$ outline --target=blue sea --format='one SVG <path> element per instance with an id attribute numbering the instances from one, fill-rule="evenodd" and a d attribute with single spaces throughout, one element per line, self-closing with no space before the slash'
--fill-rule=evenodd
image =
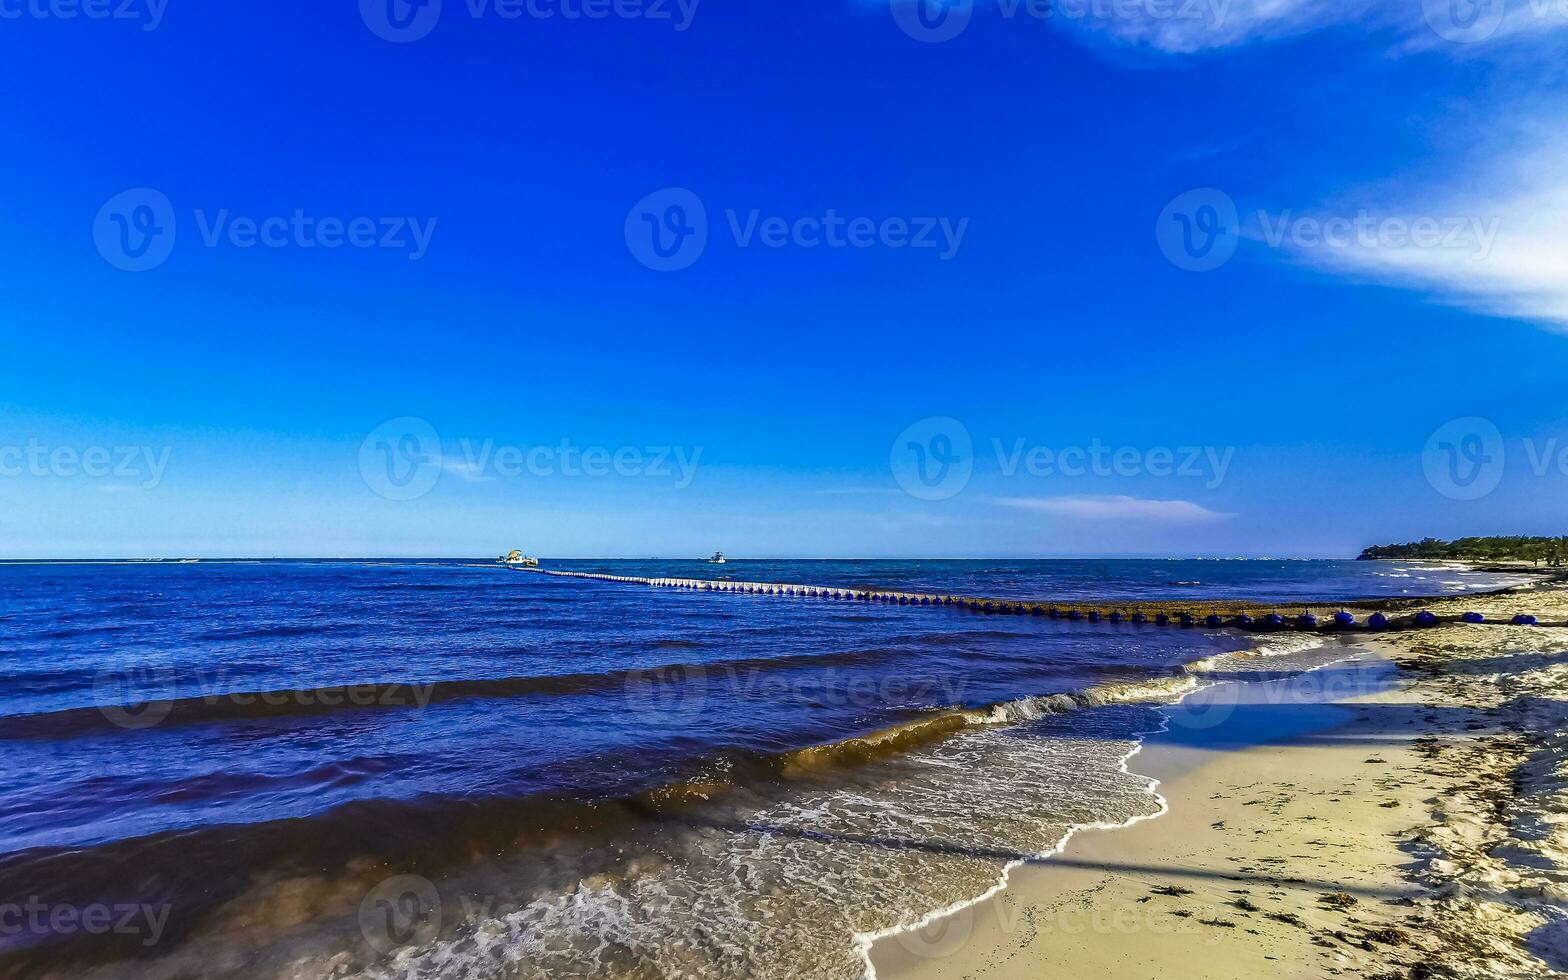
<path id="1" fill-rule="evenodd" d="M 32 905 L 0 934 L 0 977 L 862 977 L 867 943 L 992 890 L 1010 864 L 1050 851 L 1074 826 L 1126 822 L 1158 811 L 1152 784 L 1123 764 L 1171 701 L 1202 683 L 1194 666 L 1255 649 L 1243 634 L 979 615 L 962 610 L 682 591 L 526 574 L 476 560 L 1 563 L 0 894 Z M 1508 576 L 1417 564 L 1307 561 L 604 561 L 557 561 L 547 569 L 886 588 L 1023 599 L 1243 598 L 1282 602 L 1457 593 L 1515 584 Z M 1302 658 L 1313 644 L 1294 637 L 1280 653 Z"/>

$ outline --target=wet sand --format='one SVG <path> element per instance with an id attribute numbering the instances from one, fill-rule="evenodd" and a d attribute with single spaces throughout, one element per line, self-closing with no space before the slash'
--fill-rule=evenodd
<path id="1" fill-rule="evenodd" d="M 1261 681 L 1237 673 L 1173 710 L 1170 731 L 1152 737 L 1129 768 L 1159 779 L 1171 812 L 1120 831 L 1080 831 L 1059 854 L 1013 871 L 1006 891 L 919 930 L 880 940 L 870 956 L 881 979 L 1073 977 L 1442 977 L 1556 976 L 1568 963 L 1568 787 L 1560 770 L 1568 738 L 1568 630 L 1450 626 L 1358 642 L 1343 665 Z M 1526 593 L 1531 608 L 1568 614 L 1568 590 L 1549 584 Z M 1452 602 L 1489 613 L 1520 605 L 1519 595 Z"/>

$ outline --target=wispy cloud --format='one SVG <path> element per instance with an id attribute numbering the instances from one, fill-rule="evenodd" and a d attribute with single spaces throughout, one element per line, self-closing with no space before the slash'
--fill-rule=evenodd
<path id="1" fill-rule="evenodd" d="M 1438 301 L 1491 314 L 1531 319 L 1568 332 L 1568 141 L 1558 135 L 1563 99 L 1551 83 L 1542 83 L 1568 29 L 1568 4 L 1560 0 L 1403 0 L 1393 3 L 1364 0 L 1133 0 L 1119 4 L 1097 4 L 1090 0 L 1063 0 L 1065 10 L 1082 3 L 1085 15 L 1058 18 L 1059 25 L 1085 44 L 1141 50 L 1172 61 L 1334 28 L 1357 30 L 1395 57 L 1439 54 L 1458 60 L 1490 59 L 1510 67 L 1504 95 L 1485 116 L 1490 121 L 1461 156 L 1438 162 L 1437 176 L 1401 175 L 1400 183 L 1360 189 L 1302 215 L 1317 227 L 1364 218 L 1391 233 L 1307 242 L 1291 239 L 1271 243 L 1291 259 L 1339 276 L 1423 290 Z"/>
<path id="2" fill-rule="evenodd" d="M 492 478 L 481 464 L 473 461 L 443 456 L 439 464 L 442 471 L 472 482 L 485 482 Z"/>
<path id="3" fill-rule="evenodd" d="M 1456 57 L 1470 56 L 1491 47 L 1568 27 L 1568 12 L 1558 0 L 1402 0 L 1396 3 L 1376 3 L 1365 0 L 1151 0 L 1101 4 L 1090 0 L 1064 0 L 1057 22 L 1071 35 L 1090 44 L 1108 44 L 1175 56 L 1214 52 L 1259 42 L 1275 41 L 1324 29 L 1348 27 L 1382 37 L 1395 52 L 1446 50 Z"/>
<path id="4" fill-rule="evenodd" d="M 1335 22 L 1352 21 L 1364 14 L 1367 4 L 1307 0 L 1186 0 L 1172 3 L 1081 4 L 1082 14 L 1060 18 L 1059 23 L 1071 34 L 1087 41 L 1102 41 L 1174 55 L 1185 55 L 1237 46 L 1259 40 L 1272 40 L 1321 28 Z"/>
<path id="5" fill-rule="evenodd" d="M 1463 182 L 1418 192 L 1407 204 L 1378 189 L 1366 195 L 1384 202 L 1367 209 L 1376 234 L 1357 234 L 1307 244 L 1285 240 L 1282 246 L 1295 260 L 1336 274 L 1428 290 L 1441 301 L 1488 313 L 1533 319 L 1568 332 L 1568 140 L 1559 139 L 1547 148 L 1530 149 L 1527 138 L 1510 145 L 1499 143 L 1488 149 L 1492 159 L 1474 167 L 1459 167 L 1467 176 Z M 1425 242 L 1412 232 L 1423 226 L 1428 233 Z"/>
<path id="6" fill-rule="evenodd" d="M 1072 495 L 1068 496 L 1037 498 L 997 498 L 995 502 L 1003 506 L 1047 513 L 1086 520 L 1131 520 L 1161 523 L 1196 523 L 1223 520 L 1236 515 L 1210 510 L 1190 501 L 1142 499 L 1124 495 Z"/>

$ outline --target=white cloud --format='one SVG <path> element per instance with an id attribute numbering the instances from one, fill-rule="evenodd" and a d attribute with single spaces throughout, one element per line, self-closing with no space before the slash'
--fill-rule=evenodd
<path id="1" fill-rule="evenodd" d="M 1087 520 L 1134 520 L 1161 523 L 1195 523 L 1222 520 L 1235 515 L 1212 511 L 1190 501 L 1142 499 L 1124 495 L 1072 495 L 1046 498 L 997 498 L 995 502 L 1004 506 L 1053 514 Z"/>
<path id="2" fill-rule="evenodd" d="M 1338 274 L 1428 290 L 1441 301 L 1494 314 L 1534 319 L 1568 332 L 1568 141 L 1559 140 L 1548 149 L 1527 150 L 1521 146 L 1499 146 L 1490 151 L 1497 159 L 1483 166 L 1455 168 L 1470 175 L 1463 182 L 1426 192 L 1409 204 L 1393 199 L 1385 189 L 1369 194 L 1380 199 L 1364 203 L 1358 211 L 1336 209 L 1339 218 L 1367 213 L 1376 232 L 1309 244 L 1290 236 L 1278 244 L 1296 260 Z M 1428 231 L 1440 228 L 1442 236 L 1421 242 L 1409 233 L 1420 221 Z M 1312 218 L 1320 226 L 1329 219 L 1320 214 Z"/>
<path id="3" fill-rule="evenodd" d="M 1560 0 L 1400 0 L 1394 3 L 1375 3 L 1368 0 L 1060 0 L 1054 17 L 1059 26 L 1083 40 L 1174 55 L 1189 55 L 1281 39 L 1328 28 L 1347 26 L 1386 38 L 1394 49 L 1410 51 L 1445 49 L 1459 58 L 1501 43 L 1568 27 L 1568 6 Z"/>
<path id="4" fill-rule="evenodd" d="M 484 466 L 477 462 L 442 456 L 439 466 L 443 471 L 471 482 L 483 482 L 492 478 L 485 472 Z"/>
<path id="5" fill-rule="evenodd" d="M 1336 21 L 1353 20 L 1364 7 L 1358 3 L 1334 3 L 1321 0 L 1177 0 L 1116 3 L 1105 0 L 1063 0 L 1057 22 L 1070 32 L 1090 39 L 1101 38 L 1120 45 L 1145 48 L 1169 54 L 1189 54 L 1230 47 L 1258 40 L 1271 40 L 1320 28 Z"/>

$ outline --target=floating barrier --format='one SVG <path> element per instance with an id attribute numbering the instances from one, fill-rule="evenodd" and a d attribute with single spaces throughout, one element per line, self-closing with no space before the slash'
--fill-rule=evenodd
<path id="1" fill-rule="evenodd" d="M 1124 601 L 1115 603 L 1049 603 L 1002 599 L 785 583 L 767 583 L 661 577 L 655 578 L 523 567 L 514 570 L 550 576 L 714 593 L 880 603 L 919 608 L 949 607 L 988 614 L 1047 616 L 1054 620 L 1141 626 L 1145 625 L 1241 629 L 1248 631 L 1337 631 L 1362 629 L 1376 631 L 1433 627 L 1446 623 L 1487 624 L 1509 622 L 1520 627 L 1543 625 L 1535 615 L 1523 614 L 1489 620 L 1479 611 L 1441 617 L 1429 610 L 1391 614 L 1393 610 L 1409 609 L 1418 599 L 1365 600 L 1336 606 L 1309 602 L 1276 604 L 1221 600 Z M 1374 610 L 1361 626 L 1353 609 Z M 1561 627 L 1568 624 L 1553 622 L 1544 625 Z"/>

